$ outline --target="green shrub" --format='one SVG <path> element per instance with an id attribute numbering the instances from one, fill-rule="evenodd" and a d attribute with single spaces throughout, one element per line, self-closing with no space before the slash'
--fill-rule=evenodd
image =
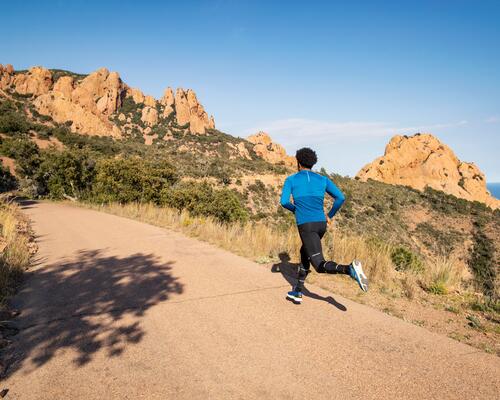
<path id="1" fill-rule="evenodd" d="M 161 200 L 162 204 L 180 210 L 186 210 L 195 215 L 201 215 L 212 216 L 223 222 L 245 221 L 248 217 L 248 215 L 235 192 L 228 189 L 215 190 L 207 183 L 191 183 L 183 183 L 163 191 Z"/>
<path id="2" fill-rule="evenodd" d="M 65 145 L 69 147 L 82 149 L 83 148 L 88 148 L 102 155 L 106 156 L 117 155 L 120 151 L 120 144 L 116 142 L 113 138 L 106 136 L 105 137 L 97 136 L 84 135 L 71 132 L 66 126 L 61 126 L 53 128 L 47 134 L 55 137 Z"/>
<path id="3" fill-rule="evenodd" d="M 93 187 L 93 201 L 106 203 L 111 202 L 118 202 L 122 203 L 133 202 L 153 202 L 158 203 L 160 199 L 160 195 L 162 191 L 177 181 L 177 176 L 173 167 L 169 164 L 165 162 L 152 163 L 138 158 L 125 158 L 123 159 L 102 159 L 97 163 L 95 180 Z"/>
<path id="4" fill-rule="evenodd" d="M 10 135 L 22 133 L 27 133 L 29 130 L 31 125 L 24 114 L 16 109 L 12 102 L 8 101 L 3 101 L 5 102 L 0 103 L 0 133 L 4 133 Z"/>
<path id="5" fill-rule="evenodd" d="M 8 169 L 3 167 L 4 166 L 0 165 L 0 192 L 4 192 L 15 189 L 17 185 L 17 183 L 16 178 L 12 175 Z"/>
<path id="6" fill-rule="evenodd" d="M 39 195 L 44 195 L 56 199 L 61 199 L 66 196 L 70 196 L 76 198 L 85 198 L 89 193 L 93 182 L 95 171 L 95 162 L 86 151 L 78 150 L 69 150 L 61 151 L 49 150 L 41 153 L 39 166 L 33 176 L 33 178 L 37 185 L 37 190 Z"/>
<path id="7" fill-rule="evenodd" d="M 15 159 L 17 163 L 16 172 L 20 174 L 21 176 L 26 177 L 32 176 L 38 168 L 40 163 L 40 155 L 38 146 L 25 136 L 20 137 L 3 139 L 0 145 L 0 153 L 4 155 Z"/>
<path id="8" fill-rule="evenodd" d="M 391 259 L 395 266 L 396 270 L 401 271 L 408 271 L 419 272 L 423 271 L 424 267 L 422 262 L 417 255 L 412 252 L 408 249 L 402 246 L 398 246 L 393 249 L 391 253 Z"/>
<path id="9" fill-rule="evenodd" d="M 474 275 L 475 280 L 478 287 L 485 295 L 495 299 L 499 296 L 496 290 L 495 283 L 497 278 L 498 264 L 495 259 L 495 249 L 493 241 L 484 234 L 481 224 L 479 224 L 475 231 L 473 238 L 474 243 L 470 258 L 468 263 Z"/>

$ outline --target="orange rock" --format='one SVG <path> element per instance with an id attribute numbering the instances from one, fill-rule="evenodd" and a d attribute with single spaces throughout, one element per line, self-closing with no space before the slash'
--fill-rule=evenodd
<path id="1" fill-rule="evenodd" d="M 74 89 L 74 80 L 72 77 L 68 76 L 64 76 L 60 78 L 59 78 L 54 85 L 53 90 L 55 92 L 59 92 L 63 94 L 66 99 L 71 100 L 72 96 L 72 93 Z"/>
<path id="2" fill-rule="evenodd" d="M 156 101 L 152 96 L 147 95 L 144 99 L 144 104 L 147 106 L 151 107 L 155 107 L 156 105 Z"/>
<path id="3" fill-rule="evenodd" d="M 417 134 L 410 136 L 394 136 L 386 147 L 384 155 L 363 167 L 355 177 L 363 181 L 372 179 L 391 184 L 406 185 L 422 191 L 427 186 L 471 201 L 475 200 L 484 203 L 494 209 L 500 207 L 500 201 L 492 197 L 486 187 L 485 175 L 472 163 L 461 162 L 450 148 L 441 142 L 431 134 Z"/>
<path id="4" fill-rule="evenodd" d="M 73 102 L 80 104 L 83 108 L 106 115 L 114 113 L 121 105 L 121 93 L 126 89 L 117 72 L 110 72 L 105 68 L 101 68 L 84 78 L 75 89 L 72 94 L 72 98 Z"/>
<path id="5" fill-rule="evenodd" d="M 37 66 L 29 69 L 28 73 L 19 74 L 14 76 L 12 82 L 14 84 L 16 92 L 22 94 L 32 94 L 36 96 L 47 93 L 50 89 L 52 85 L 52 75 L 50 71 L 42 67 Z M 7 68 L 7 72 L 9 73 Z"/>
<path id="6" fill-rule="evenodd" d="M 176 116 L 177 124 L 181 126 L 187 124 L 190 120 L 190 109 L 186 95 L 185 91 L 181 88 L 177 88 L 175 96 L 175 102 Z"/>
<path id="7" fill-rule="evenodd" d="M 285 149 L 280 144 L 273 142 L 270 136 L 266 133 L 262 131 L 248 137 L 247 140 L 255 145 L 254 146 L 253 149 L 258 156 L 269 162 L 273 164 L 284 163 L 288 167 L 292 168 L 296 166 L 296 161 L 295 157 L 287 155 Z"/>
<path id="8" fill-rule="evenodd" d="M 154 107 L 145 106 L 142 111 L 141 120 L 147 124 L 147 125 L 152 126 L 156 125 L 158 122 L 158 111 Z"/>
<path id="9" fill-rule="evenodd" d="M 144 103 L 145 97 L 143 93 L 138 89 L 132 88 L 128 88 L 127 92 L 133 99 L 135 103 L 139 104 Z"/>
<path id="10" fill-rule="evenodd" d="M 58 123 L 64 123 L 68 121 L 72 121 L 71 130 L 75 132 L 92 135 L 121 137 L 120 130 L 108 120 L 104 117 L 94 113 L 81 105 L 73 102 L 65 97 L 63 93 L 59 92 L 52 92 L 38 96 L 32 103 L 40 114 L 49 115 Z"/>
<path id="11" fill-rule="evenodd" d="M 190 89 L 185 92 L 182 88 L 178 88 L 174 99 L 176 115 L 178 125 L 183 125 L 189 122 L 189 128 L 192 133 L 202 134 L 205 133 L 207 128 L 215 128 L 215 121 L 210 122 L 208 116 L 203 107 L 198 101 L 195 92 Z"/>
<path id="12" fill-rule="evenodd" d="M 174 96 L 173 91 L 171 87 L 167 87 L 164 92 L 164 94 L 160 101 L 161 103 L 162 104 L 167 107 L 170 106 L 170 107 L 174 105 Z"/>

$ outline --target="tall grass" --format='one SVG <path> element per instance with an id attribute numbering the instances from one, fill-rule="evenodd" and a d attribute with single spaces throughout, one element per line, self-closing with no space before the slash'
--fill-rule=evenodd
<path id="1" fill-rule="evenodd" d="M 29 265 L 31 255 L 30 246 L 30 238 L 27 220 L 21 213 L 18 206 L 14 204 L 10 204 L 0 199 L 0 246 L 1 251 L 0 256 L 0 303 L 8 295 L 12 293 L 13 288 L 16 282 L 23 272 Z"/>
<path id="2" fill-rule="evenodd" d="M 158 226 L 168 228 L 185 233 L 186 235 L 198 238 L 248 258 L 256 260 L 267 258 L 277 259 L 279 253 L 286 252 L 296 257 L 299 244 L 299 239 L 297 235 L 290 231 L 283 232 L 276 229 L 272 229 L 262 224 L 248 223 L 239 223 L 223 224 L 211 217 L 199 216 L 192 216 L 187 211 L 179 212 L 174 209 L 141 203 L 129 203 L 127 204 L 106 204 L 102 205 L 84 204 L 85 207 L 137 220 Z"/>
<path id="3" fill-rule="evenodd" d="M 288 253 L 293 261 L 299 261 L 300 238 L 295 227 L 284 230 L 273 228 L 264 224 L 254 222 L 225 224 L 221 223 L 210 217 L 192 216 L 188 213 L 149 204 L 130 203 L 126 204 L 105 204 L 101 205 L 85 204 L 85 207 L 179 231 L 189 236 L 196 237 L 235 253 L 259 262 L 270 262 L 278 260 L 279 253 Z M 330 229 L 324 240 L 324 250 L 326 256 L 340 263 L 349 263 L 356 258 L 362 260 L 371 282 L 385 284 L 391 282 L 394 275 L 389 245 L 376 244 L 360 236 L 353 236 L 347 235 L 336 229 Z"/>
<path id="4" fill-rule="evenodd" d="M 427 263 L 423 279 L 423 283 L 428 291 L 435 294 L 446 294 L 455 289 L 459 288 L 462 282 L 465 273 L 465 269 L 456 258 L 440 256 L 434 260 Z"/>

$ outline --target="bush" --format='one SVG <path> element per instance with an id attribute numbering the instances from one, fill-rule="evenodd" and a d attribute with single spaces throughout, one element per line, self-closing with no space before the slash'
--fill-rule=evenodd
<path id="1" fill-rule="evenodd" d="M 37 185 L 37 190 L 39 195 L 46 195 L 55 199 L 61 199 L 67 196 L 78 198 L 83 198 L 89 194 L 93 182 L 95 171 L 95 162 L 86 151 L 74 151 L 66 150 L 61 152 L 50 150 L 42 153 L 40 159 L 40 164 L 33 177 Z"/>
<path id="2" fill-rule="evenodd" d="M 474 275 L 477 286 L 485 295 L 493 298 L 494 300 L 499 298 L 497 286 L 496 288 L 498 264 L 495 259 L 495 249 L 493 241 L 485 235 L 480 226 L 476 230 L 473 237 L 474 244 L 468 264 Z"/>
<path id="3" fill-rule="evenodd" d="M 4 155 L 15 159 L 17 162 L 16 172 L 25 177 L 31 177 L 37 170 L 40 163 L 40 155 L 38 146 L 27 138 L 23 136 L 18 138 L 8 138 L 3 140 L 0 145 L 0 153 Z"/>
<path id="4" fill-rule="evenodd" d="M 407 271 L 420 272 L 424 269 L 422 261 L 418 257 L 418 256 L 406 248 L 401 246 L 399 246 L 394 248 L 391 252 L 391 259 L 395 266 L 396 270 L 401 271 Z"/>
<path id="5" fill-rule="evenodd" d="M 215 190 L 207 183 L 190 183 L 181 184 L 163 191 L 161 200 L 161 204 L 181 210 L 186 210 L 195 215 L 215 216 L 221 222 L 245 221 L 248 217 L 247 213 L 236 194 L 232 191 L 228 189 Z"/>
<path id="6" fill-rule="evenodd" d="M 0 133 L 3 133 L 11 135 L 13 134 L 26 133 L 29 131 L 31 125 L 23 113 L 17 111 L 13 104 L 8 101 L 1 103 L 0 108 Z"/>
<path id="7" fill-rule="evenodd" d="M 78 134 L 71 132 L 66 126 L 62 126 L 53 128 L 47 134 L 54 136 L 66 146 L 79 149 L 88 148 L 102 155 L 109 156 L 118 154 L 120 150 L 120 146 L 113 138 L 109 137 L 91 136 Z"/>
<path id="8" fill-rule="evenodd" d="M 126 158 L 124 159 L 103 159 L 98 162 L 93 190 L 94 201 L 103 203 L 116 202 L 124 203 L 129 202 L 153 202 L 158 203 L 160 199 L 160 195 L 162 191 L 177 181 L 177 176 L 173 167 L 169 164 L 165 162 L 152 163 L 136 158 Z"/>
<path id="9" fill-rule="evenodd" d="M 0 167 L 0 192 L 4 192 L 15 189 L 17 185 L 17 183 L 16 179 L 10 172 L 7 168 L 4 168 L 1 164 Z"/>

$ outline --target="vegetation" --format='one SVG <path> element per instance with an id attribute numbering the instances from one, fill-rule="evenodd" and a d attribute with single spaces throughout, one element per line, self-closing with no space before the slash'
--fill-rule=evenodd
<path id="1" fill-rule="evenodd" d="M 279 187 L 265 177 L 288 174 L 285 166 L 269 164 L 257 156 L 249 143 L 244 143 L 250 159 L 240 156 L 236 147 L 242 140 L 213 129 L 202 135 L 191 134 L 188 125 L 178 126 L 173 115 L 163 117 L 164 106 L 158 104 L 159 122 L 147 135 L 157 135 L 151 146 L 145 145 L 141 116 L 144 105 L 135 103 L 131 97 L 125 98 L 121 108 L 110 117 L 126 135 L 123 139 L 75 134 L 70 131 L 71 121 L 61 125 L 38 113 L 31 102 L 31 96 L 12 95 L 11 101 L 0 98 L 0 155 L 15 159 L 16 177 L 0 168 L 0 191 L 6 191 L 18 186 L 23 193 L 38 198 L 79 200 L 91 207 L 182 231 L 258 261 L 277 261 L 280 253 L 287 253 L 297 261 L 299 245 L 293 215 L 278 206 Z M 466 307 L 472 314 L 480 316 L 482 326 L 488 326 L 484 320 L 498 320 L 499 304 L 498 253 L 500 214 L 479 203 L 466 201 L 429 188 L 421 192 L 408 187 L 389 185 L 374 181 L 362 182 L 321 170 L 321 174 L 331 177 L 346 195 L 346 201 L 335 219 L 336 226 L 325 235 L 324 249 L 329 258 L 348 263 L 354 258 L 362 259 L 376 292 L 392 300 L 402 298 L 414 301 L 450 301 L 465 292 L 461 303 L 447 304 L 448 309 L 461 310 Z M 53 74 L 81 79 L 85 76 L 57 70 Z M 329 278 L 312 273 L 309 278 L 323 285 Z M 467 264 L 473 275 L 473 286 L 462 268 Z M 44 150 L 34 143 L 45 139 Z"/>
<path id="2" fill-rule="evenodd" d="M 399 246 L 392 249 L 391 254 L 391 259 L 394 264 L 396 270 L 401 271 L 407 271 L 420 272 L 424 269 L 422 261 L 420 260 L 418 256 L 406 248 L 401 246 Z"/>
<path id="3" fill-rule="evenodd" d="M 496 258 L 494 245 L 492 240 L 488 238 L 482 229 L 483 223 L 477 220 L 473 238 L 474 242 L 471 256 L 469 260 L 469 266 L 474 274 L 477 287 L 484 293 L 484 295 L 496 301 L 500 300 L 500 296 L 498 284 L 499 262 Z"/>
<path id="4" fill-rule="evenodd" d="M 2 249 L 0 253 L 0 304 L 4 301 L 6 297 L 12 294 L 16 286 L 23 271 L 28 267 L 31 255 L 31 237 L 28 223 L 25 218 L 20 212 L 18 206 L 8 203 L 3 198 L 0 202 L 0 245 Z"/>
<path id="5" fill-rule="evenodd" d="M 49 69 L 52 74 L 52 78 L 55 83 L 60 77 L 67 76 L 69 76 L 75 79 L 75 81 L 79 81 L 83 79 L 88 75 L 84 74 L 80 74 L 65 70 L 57 69 Z"/>

